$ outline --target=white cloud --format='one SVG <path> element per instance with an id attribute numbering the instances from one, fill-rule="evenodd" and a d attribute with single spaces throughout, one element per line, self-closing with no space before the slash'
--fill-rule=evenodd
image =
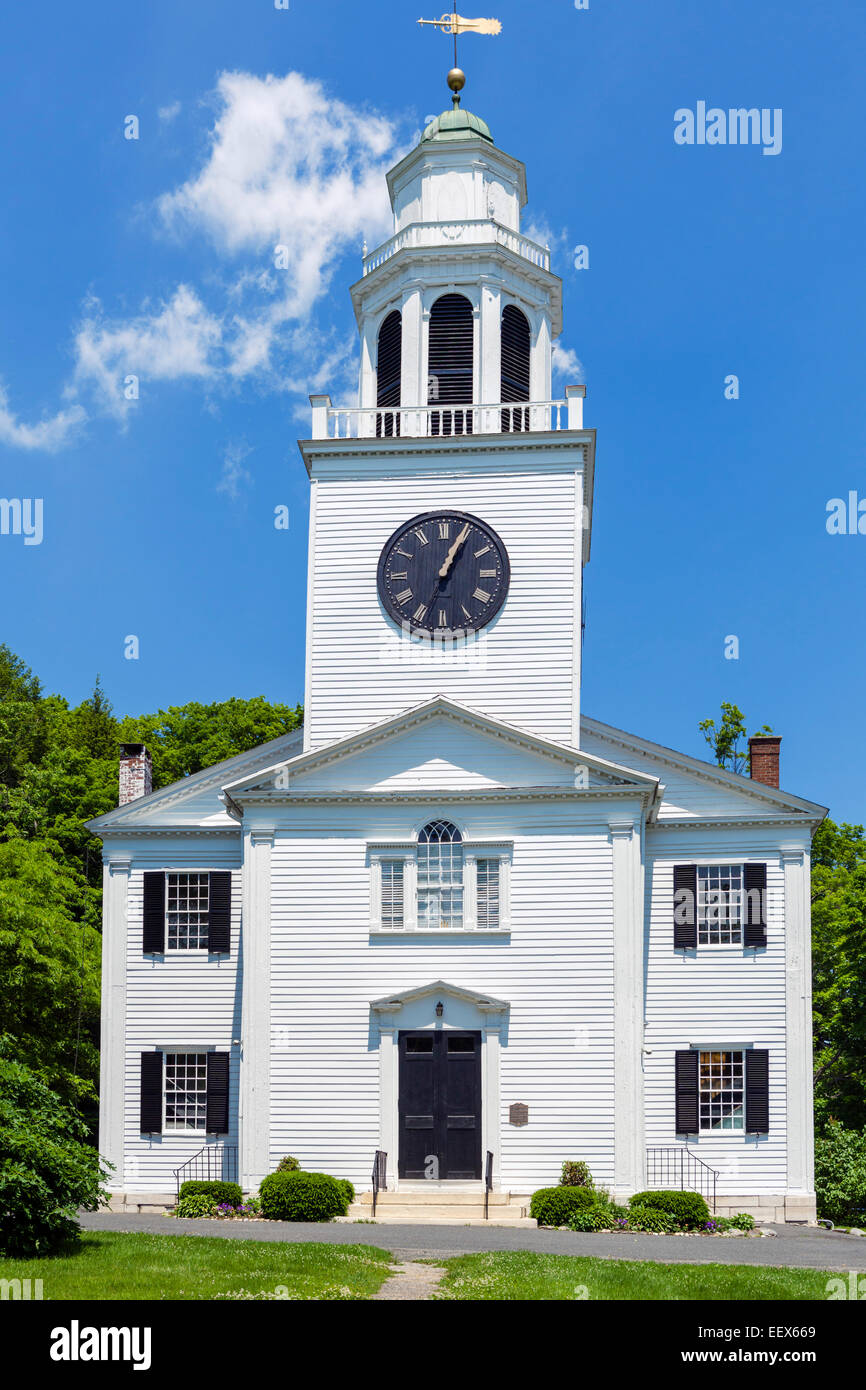
<path id="1" fill-rule="evenodd" d="M 244 443 L 231 443 L 226 448 L 223 461 L 222 473 L 215 490 L 224 493 L 233 500 L 238 500 L 242 487 L 250 483 L 252 479 L 250 472 L 243 467 L 243 462 L 253 450 Z"/>
<path id="2" fill-rule="evenodd" d="M 555 378 L 567 378 L 565 384 L 570 385 L 584 383 L 585 379 L 584 367 L 574 351 L 562 346 L 558 343 L 554 343 L 552 353 L 552 370 Z"/>
<path id="3" fill-rule="evenodd" d="M 175 102 L 159 108 L 157 113 L 160 120 L 165 123 L 170 123 L 177 117 L 181 110 L 181 101 L 175 101 Z"/>
<path id="4" fill-rule="evenodd" d="M 25 424 L 9 409 L 7 391 L 0 384 L 0 443 L 24 450 L 40 450 L 52 452 L 62 448 L 86 418 L 86 411 L 78 404 L 67 409 L 58 411 L 53 417 L 44 418 L 35 424 Z"/>

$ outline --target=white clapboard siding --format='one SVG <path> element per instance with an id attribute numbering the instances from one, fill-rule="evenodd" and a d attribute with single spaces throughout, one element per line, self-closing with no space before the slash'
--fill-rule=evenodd
<path id="1" fill-rule="evenodd" d="M 206 840 L 186 839 L 139 848 L 129 880 L 127 962 L 126 1074 L 124 1144 L 124 1190 L 131 1192 L 171 1192 L 174 1188 L 173 1171 L 213 1140 L 203 1133 L 167 1133 L 151 1138 L 140 1135 L 140 1053 L 152 1050 L 195 1051 L 213 1049 L 230 1052 L 229 1134 L 219 1137 L 218 1143 L 237 1144 L 237 1113 L 239 1050 L 231 1041 L 240 1036 L 241 1019 L 238 950 L 241 919 L 241 875 L 239 867 L 240 844 L 215 847 Z M 197 871 L 232 869 L 231 952 L 224 956 L 209 956 L 207 951 L 166 953 L 162 958 L 142 955 L 143 871 L 158 868 Z"/>
<path id="2" fill-rule="evenodd" d="M 280 830 L 273 849 L 271 890 L 272 992 L 271 1160 L 293 1153 L 306 1167 L 325 1169 L 364 1186 L 379 1141 L 379 1058 L 371 1031 L 371 1002 L 389 993 L 443 980 L 509 1001 L 508 1036 L 501 1054 L 502 1184 L 515 1190 L 557 1179 L 564 1158 L 585 1157 L 600 1180 L 611 1180 L 613 1156 L 613 955 L 610 847 L 606 831 L 580 822 L 581 811 L 572 806 L 450 807 L 445 804 L 430 811 L 454 818 L 468 838 L 495 836 L 513 838 L 510 939 L 370 938 L 368 839 L 408 839 L 418 818 L 410 808 L 309 808 L 297 813 L 297 830 Z M 530 1105 L 531 1124 L 522 1130 L 507 1124 L 507 1107 L 517 1100 Z"/>
<path id="3" fill-rule="evenodd" d="M 780 1193 L 786 1189 L 785 988 L 784 894 L 778 831 L 718 829 L 713 831 L 650 829 L 647 834 L 646 902 L 650 923 L 647 973 L 645 1093 L 647 1145 L 679 1145 L 675 1129 L 674 1052 L 705 1041 L 708 1050 L 747 1043 L 770 1052 L 770 1132 L 759 1140 L 736 1133 L 690 1137 L 689 1148 L 720 1173 L 719 1194 Z M 673 865 L 679 863 L 739 863 L 748 860 L 767 862 L 768 910 L 767 948 L 756 951 L 737 946 L 700 947 L 693 953 L 673 950 Z"/>
<path id="4" fill-rule="evenodd" d="M 426 459 L 386 477 L 361 475 L 345 476 L 321 463 L 316 488 L 307 709 L 309 746 L 316 747 L 382 721 L 439 693 L 555 740 L 574 743 L 580 652 L 580 528 L 582 451 L 576 448 L 571 466 L 544 462 L 543 452 L 524 463 L 522 474 L 496 462 L 497 454 L 470 457 L 436 471 Z M 436 651 L 409 645 L 383 613 L 377 594 L 377 566 L 383 546 L 400 523 L 438 507 L 469 511 L 491 525 L 503 540 L 512 564 L 508 602 L 470 650 Z"/>

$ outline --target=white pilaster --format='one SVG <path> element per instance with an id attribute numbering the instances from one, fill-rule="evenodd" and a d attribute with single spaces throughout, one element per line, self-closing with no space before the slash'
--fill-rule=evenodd
<path id="1" fill-rule="evenodd" d="M 131 859 L 125 856 L 112 855 L 109 850 L 103 873 L 104 898 L 102 950 L 99 1151 L 115 1168 L 108 1181 L 109 1190 L 120 1191 L 124 1185 L 124 1134 L 128 924 L 128 894 Z"/>
<path id="2" fill-rule="evenodd" d="M 425 403 L 427 398 L 426 387 L 423 377 L 424 355 L 422 345 L 422 295 L 420 286 L 415 286 L 405 296 L 402 307 L 401 386 L 401 405 L 405 407 L 416 407 Z"/>
<path id="3" fill-rule="evenodd" d="M 242 944 L 242 1046 L 240 1072 L 239 1152 L 241 1184 L 248 1189 L 255 1189 L 269 1171 L 271 1030 L 270 977 L 270 935 L 271 859 L 275 833 L 273 829 L 253 828 L 246 834 L 245 845 Z"/>
<path id="4" fill-rule="evenodd" d="M 786 976 L 787 1186 L 788 1192 L 809 1195 L 814 1191 L 813 1091 L 809 859 L 802 847 L 782 848 L 781 854 L 784 876 L 785 964 Z"/>
<path id="5" fill-rule="evenodd" d="M 644 1012 L 643 1003 L 643 963 L 644 945 L 641 894 L 642 881 L 640 851 L 641 843 L 638 827 L 632 821 L 615 821 L 609 827 L 612 850 L 614 940 L 614 1044 L 615 1066 L 614 1139 L 615 1150 L 614 1186 L 618 1196 L 642 1189 L 644 1183 L 645 1157 L 642 1057 Z"/>

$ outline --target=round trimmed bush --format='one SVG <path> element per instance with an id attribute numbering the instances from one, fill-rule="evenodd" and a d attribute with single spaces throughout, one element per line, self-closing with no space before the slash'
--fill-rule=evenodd
<path id="1" fill-rule="evenodd" d="M 177 1203 L 174 1214 L 179 1218 L 204 1218 L 214 1215 L 214 1204 L 210 1197 L 202 1193 L 194 1193 L 181 1198 Z"/>
<path id="2" fill-rule="evenodd" d="M 540 1189 L 533 1194 L 530 1207 L 530 1215 L 542 1225 L 553 1226 L 562 1226 L 567 1225 L 571 1216 L 578 1211 L 585 1211 L 598 1205 L 596 1195 L 591 1189 L 584 1187 L 558 1187 Z"/>
<path id="3" fill-rule="evenodd" d="M 236 1207 L 241 1205 L 243 1198 L 242 1190 L 239 1184 L 230 1182 L 220 1181 L 190 1180 L 182 1183 L 179 1194 L 179 1199 L 183 1200 L 189 1197 L 202 1195 L 207 1197 L 213 1205 L 226 1204 Z"/>
<path id="4" fill-rule="evenodd" d="M 325 1174 L 297 1170 L 273 1173 L 264 1179 L 260 1187 L 261 1213 L 267 1219 L 300 1222 L 331 1221 L 334 1217 L 346 1214 L 350 1200 L 347 1190 L 351 1185 Z"/>
<path id="5" fill-rule="evenodd" d="M 704 1225 L 709 1218 L 709 1210 L 703 1197 L 698 1193 L 690 1191 L 672 1190 L 660 1190 L 638 1193 L 632 1197 L 629 1204 L 630 1212 L 636 1207 L 644 1209 L 648 1208 L 664 1212 L 673 1217 L 682 1230 L 696 1229 Z"/>

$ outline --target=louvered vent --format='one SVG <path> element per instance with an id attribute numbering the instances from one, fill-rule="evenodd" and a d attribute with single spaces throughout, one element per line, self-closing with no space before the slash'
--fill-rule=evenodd
<path id="1" fill-rule="evenodd" d="M 444 435 L 472 433 L 473 365 L 474 330 L 472 305 L 466 297 L 458 294 L 447 294 L 440 297 L 432 307 L 429 324 L 428 403 L 457 408 L 433 412 L 431 416 L 431 434 Z"/>
<path id="2" fill-rule="evenodd" d="M 521 310 L 510 304 L 503 311 L 501 330 L 501 402 L 521 402 L 530 400 L 530 329 L 528 320 Z M 501 427 L 503 431 L 529 429 L 528 410 L 511 409 L 501 411 Z"/>
<path id="3" fill-rule="evenodd" d="M 400 432 L 399 416 L 391 414 L 389 408 L 397 410 L 401 403 L 402 318 L 399 311 L 392 311 L 384 320 L 379 330 L 377 362 L 377 408 L 389 410 L 385 416 L 377 415 L 377 436 L 391 436 Z"/>

